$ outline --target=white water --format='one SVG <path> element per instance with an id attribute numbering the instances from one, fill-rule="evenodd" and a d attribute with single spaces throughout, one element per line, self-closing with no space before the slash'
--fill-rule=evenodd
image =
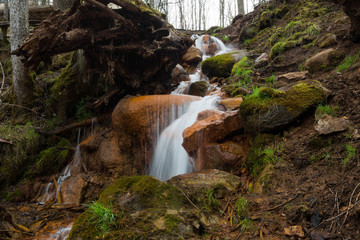
<path id="1" fill-rule="evenodd" d="M 206 96 L 200 100 L 192 102 L 186 112 L 167 127 L 161 134 L 156 146 L 153 158 L 150 174 L 151 175 L 165 181 L 174 176 L 190 172 L 194 170 L 193 164 L 186 151 L 182 146 L 183 138 L 182 134 L 185 129 L 195 123 L 199 112 L 209 109 L 216 109 L 216 105 L 218 98 L 217 96 Z"/>
<path id="2" fill-rule="evenodd" d="M 183 138 L 183 131 L 195 123 L 199 113 L 205 110 L 216 109 L 216 104 L 219 98 L 217 95 L 203 97 L 201 100 L 192 102 L 189 106 L 184 108 L 185 112 L 181 113 L 177 113 L 179 117 L 175 120 L 170 120 L 170 124 L 161 132 L 159 132 L 159 128 L 155 137 L 156 141 L 154 144 L 155 147 L 152 161 L 150 169 L 150 175 L 151 175 L 165 181 L 174 176 L 194 171 L 194 165 L 192 160 L 182 146 Z M 200 67 L 195 73 L 190 75 L 190 81 L 180 83 L 180 85 L 170 94 L 186 94 L 186 89 L 191 83 L 203 80 L 208 81 L 207 77 L 201 74 Z M 218 50 L 216 55 L 225 53 L 231 51 L 232 49 L 225 46 L 222 41 L 214 37 L 210 39 L 217 44 Z M 203 60 L 211 56 L 205 54 L 203 46 L 203 36 L 200 36 L 195 42 L 195 46 L 203 52 Z"/>
<path id="3" fill-rule="evenodd" d="M 70 233 L 73 223 L 70 223 L 67 227 L 63 228 L 65 227 L 60 227 L 55 234 L 52 234 L 49 238 L 49 240 L 66 240 L 68 237 Z"/>

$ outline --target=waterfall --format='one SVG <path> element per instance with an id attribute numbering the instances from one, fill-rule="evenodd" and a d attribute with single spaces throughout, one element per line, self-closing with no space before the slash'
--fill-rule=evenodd
<path id="1" fill-rule="evenodd" d="M 203 97 L 202 100 L 191 102 L 189 106 L 184 108 L 184 112 L 179 114 L 177 119 L 169 122 L 171 123 L 161 132 L 157 128 L 157 133 L 155 137 L 154 150 L 152 161 L 150 168 L 150 175 L 151 175 L 165 181 L 174 176 L 194 171 L 194 166 L 193 161 L 182 146 L 183 138 L 183 131 L 195 123 L 199 113 L 205 110 L 216 109 L 216 104 L 219 98 L 217 95 Z M 209 42 L 216 43 L 217 47 L 217 54 L 220 54 L 228 52 L 232 50 L 224 45 L 221 40 L 211 36 L 210 35 L 208 41 L 203 41 L 204 36 L 199 36 L 195 42 L 195 46 L 203 52 L 203 60 L 209 57 L 203 47 L 204 44 L 209 44 Z M 187 88 L 191 83 L 203 80 L 209 81 L 206 76 L 202 76 L 200 66 L 195 73 L 190 75 L 190 81 L 180 83 L 180 85 L 170 94 L 185 94 Z"/>
<path id="2" fill-rule="evenodd" d="M 191 103 L 186 112 L 164 129 L 160 135 L 154 153 L 150 173 L 150 175 L 154 176 L 162 180 L 167 180 L 173 176 L 190 172 L 194 170 L 192 162 L 184 148 L 182 146 L 183 138 L 182 134 L 185 129 L 195 123 L 199 112 L 209 109 L 216 109 L 216 105 L 218 98 L 217 96 L 207 96 L 199 100 Z"/>

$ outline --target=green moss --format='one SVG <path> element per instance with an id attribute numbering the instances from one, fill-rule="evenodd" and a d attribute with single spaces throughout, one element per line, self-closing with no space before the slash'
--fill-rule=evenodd
<path id="1" fill-rule="evenodd" d="M 12 184 L 18 182 L 24 175 L 24 174 L 35 161 L 36 155 L 39 150 L 41 146 L 41 139 L 40 135 L 36 132 L 31 122 L 30 122 L 25 125 L 16 125 L 4 124 L 0 125 L 0 136 L 7 138 L 13 142 L 13 145 L 6 146 L 2 149 L 2 153 L 0 156 L 0 185 L 5 184 Z"/>
<path id="2" fill-rule="evenodd" d="M 69 141 L 63 138 L 59 141 L 59 142 L 55 147 L 51 147 L 40 152 L 37 157 L 36 160 L 35 166 L 29 171 L 29 176 L 49 175 L 60 171 L 65 165 L 70 153 L 69 149 L 71 146 Z"/>
<path id="3" fill-rule="evenodd" d="M 268 11 L 265 11 L 261 14 L 259 22 L 260 22 L 260 30 L 264 29 L 271 26 L 273 23 L 273 19 L 275 15 L 276 14 L 272 11 L 266 10 Z"/>
<path id="4" fill-rule="evenodd" d="M 245 57 L 241 59 L 241 60 L 234 64 L 234 65 L 231 72 L 231 76 L 236 77 L 238 77 L 236 83 L 237 87 L 247 87 L 252 81 L 251 75 L 253 71 L 252 70 L 253 61 L 251 63 L 247 57 Z"/>
<path id="5" fill-rule="evenodd" d="M 350 68 L 359 58 L 359 54 L 357 52 L 355 55 L 351 56 L 346 56 L 342 64 L 340 64 L 337 68 L 337 72 L 340 72 Z"/>
<path id="6" fill-rule="evenodd" d="M 286 5 L 282 5 L 278 7 L 275 11 L 275 16 L 278 18 L 283 18 L 289 11 L 289 7 Z"/>
<path id="7" fill-rule="evenodd" d="M 169 209 L 177 212 L 190 204 L 178 189 L 171 185 L 149 176 L 135 176 L 133 177 L 124 177 L 117 180 L 102 192 L 99 198 L 98 203 L 106 207 L 110 208 L 115 215 L 117 228 L 110 229 L 108 233 L 103 236 L 104 239 L 130 239 L 133 237 L 139 237 L 142 239 L 147 239 L 149 234 L 152 236 L 159 236 L 163 234 L 167 234 L 167 236 L 178 236 L 179 232 L 178 223 L 182 222 L 181 218 L 175 214 L 171 214 L 167 213 Z M 69 239 L 95 239 L 99 232 L 94 227 L 96 223 L 92 219 L 88 209 L 75 222 L 72 230 Z M 159 219 L 164 219 L 165 229 L 158 229 L 153 223 Z"/>
<path id="8" fill-rule="evenodd" d="M 285 51 L 286 50 L 292 48 L 293 48 L 300 42 L 293 40 L 289 40 L 291 41 L 278 42 L 271 48 L 270 53 L 270 58 L 274 58 Z"/>
<path id="9" fill-rule="evenodd" d="M 202 62 L 201 66 L 203 73 L 207 75 L 209 78 L 214 77 L 229 77 L 231 73 L 233 66 L 236 62 L 233 55 L 235 53 L 227 53 L 229 54 L 224 54 L 212 57 L 209 58 Z"/>

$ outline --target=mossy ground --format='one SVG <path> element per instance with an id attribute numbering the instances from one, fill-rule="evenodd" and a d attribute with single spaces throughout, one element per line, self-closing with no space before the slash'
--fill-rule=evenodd
<path id="1" fill-rule="evenodd" d="M 116 225 L 107 233 L 103 234 L 96 226 L 96 222 L 90 221 L 92 213 L 88 210 L 79 217 L 75 223 L 70 235 L 70 239 L 76 239 L 80 237 L 83 239 L 93 239 L 101 235 L 103 239 L 113 239 L 117 238 L 126 239 L 147 239 L 151 236 L 159 236 L 176 238 L 180 236 L 179 224 L 186 225 L 182 216 L 187 208 L 191 208 L 188 201 L 185 197 L 178 189 L 171 185 L 156 179 L 150 176 L 137 176 L 133 177 L 124 177 L 117 180 L 110 186 L 103 191 L 100 196 L 98 202 L 109 208 L 115 213 Z"/>

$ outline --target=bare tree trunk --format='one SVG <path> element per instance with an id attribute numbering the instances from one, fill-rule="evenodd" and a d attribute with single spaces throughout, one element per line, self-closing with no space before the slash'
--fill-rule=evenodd
<path id="1" fill-rule="evenodd" d="M 72 1 L 73 0 L 54 0 L 54 7 L 57 9 L 63 10 L 63 11 L 71 7 Z"/>
<path id="2" fill-rule="evenodd" d="M 11 52 L 18 48 L 28 35 L 29 31 L 28 12 L 28 0 L 11 0 L 10 17 L 10 30 Z M 19 57 L 12 55 L 13 77 L 14 90 L 19 104 L 23 105 L 27 105 L 33 97 L 33 85 L 31 80 L 28 74 L 27 70 L 21 61 Z"/>
<path id="3" fill-rule="evenodd" d="M 238 14 L 242 14 L 245 15 L 244 0 L 237 0 L 238 10 Z"/>
<path id="4" fill-rule="evenodd" d="M 9 21 L 9 9 L 8 0 L 4 0 L 4 19 L 5 21 Z"/>
<path id="5" fill-rule="evenodd" d="M 225 9 L 225 0 L 219 0 L 220 17 L 220 27 L 224 27 Z"/>
<path id="6" fill-rule="evenodd" d="M 199 9 L 199 13 L 198 26 L 198 30 L 201 30 L 201 26 L 202 14 L 203 5 L 201 0 L 198 1 Z"/>

